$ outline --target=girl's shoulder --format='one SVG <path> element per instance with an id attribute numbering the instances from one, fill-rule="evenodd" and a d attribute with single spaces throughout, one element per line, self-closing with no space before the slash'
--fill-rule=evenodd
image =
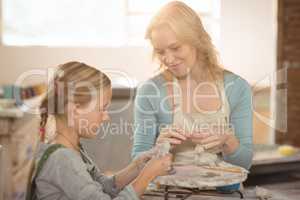
<path id="1" fill-rule="evenodd" d="M 55 166 L 59 164 L 60 163 L 64 163 L 77 164 L 82 162 L 81 156 L 73 150 L 69 148 L 63 147 L 59 148 L 58 147 L 55 151 L 48 155 L 47 156 L 47 160 L 45 163 L 45 165 L 51 165 Z M 38 147 L 36 160 L 39 161 L 46 152 L 49 147 L 51 147 L 52 144 L 40 144 Z"/>

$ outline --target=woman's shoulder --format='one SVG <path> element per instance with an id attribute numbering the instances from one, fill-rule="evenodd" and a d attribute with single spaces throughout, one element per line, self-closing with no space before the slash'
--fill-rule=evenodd
<path id="1" fill-rule="evenodd" d="M 226 93 L 230 94 L 234 93 L 234 94 L 242 92 L 251 93 L 251 87 L 249 83 L 245 79 L 238 75 L 230 71 L 225 70 L 224 73 L 224 84 Z"/>
<path id="2" fill-rule="evenodd" d="M 231 72 L 227 71 L 224 75 L 224 81 L 225 91 L 230 107 L 232 111 L 236 106 L 241 105 L 247 105 L 245 106 L 251 105 L 251 103 L 252 93 L 250 85 L 247 81 L 240 76 Z"/>
<path id="3" fill-rule="evenodd" d="M 142 94 L 149 95 L 153 94 L 157 94 L 161 92 L 163 88 L 162 86 L 166 83 L 165 78 L 164 80 L 163 74 L 160 73 L 150 78 L 145 81 L 141 82 L 138 86 L 137 90 L 137 94 L 141 95 Z"/>

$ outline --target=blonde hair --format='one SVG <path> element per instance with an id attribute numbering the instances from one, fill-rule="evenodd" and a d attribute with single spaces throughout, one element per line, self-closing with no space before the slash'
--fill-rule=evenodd
<path id="1" fill-rule="evenodd" d="M 184 3 L 178 1 L 174 1 L 167 4 L 159 10 L 159 12 L 154 16 L 149 25 L 146 32 L 145 39 L 152 40 L 151 35 L 153 30 L 158 27 L 166 25 L 170 27 L 180 41 L 188 44 L 195 47 L 197 51 L 197 55 L 198 59 L 203 57 L 203 62 L 207 69 L 208 73 L 215 79 L 220 79 L 224 69 L 220 65 L 218 59 L 218 54 L 215 48 L 209 35 L 205 30 L 203 26 L 202 22 L 200 18 L 195 11 Z M 156 56 L 154 50 L 153 52 L 153 58 L 157 57 Z M 161 69 L 165 68 L 161 63 Z"/>
<path id="2" fill-rule="evenodd" d="M 106 88 L 111 86 L 111 82 L 107 75 L 106 75 L 99 70 L 84 63 L 74 61 L 63 64 L 58 67 L 52 81 L 52 84 L 49 84 L 48 88 L 48 92 L 42 100 L 40 106 L 40 117 L 41 115 L 40 127 L 41 141 L 44 141 L 45 137 L 45 129 L 48 119 L 48 115 L 52 115 L 56 118 L 67 117 L 64 111 L 65 107 L 70 100 L 71 102 L 70 96 L 75 103 L 82 105 L 89 103 L 92 97 L 91 90 L 87 87 L 78 87 L 74 88 L 72 87 L 79 83 L 86 82 L 90 84 L 94 89 L 98 90 Z"/>

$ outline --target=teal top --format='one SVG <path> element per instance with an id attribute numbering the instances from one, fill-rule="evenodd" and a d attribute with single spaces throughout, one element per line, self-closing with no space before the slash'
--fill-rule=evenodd
<path id="1" fill-rule="evenodd" d="M 149 150 L 155 145 L 156 139 L 159 134 L 160 127 L 167 125 L 172 124 L 173 120 L 173 112 L 167 96 L 167 83 L 162 74 L 160 74 L 148 80 L 139 86 L 137 92 L 134 109 L 134 139 L 132 153 L 132 157 L 136 157 L 140 153 Z M 229 155 L 224 155 L 224 160 L 230 163 L 249 169 L 251 166 L 253 154 L 252 134 L 253 130 L 252 123 L 252 98 L 250 85 L 243 79 L 239 76 L 227 71 L 224 74 L 224 85 L 225 93 L 229 103 L 230 111 L 230 122 L 233 126 L 235 134 L 241 144 L 236 151 Z"/>

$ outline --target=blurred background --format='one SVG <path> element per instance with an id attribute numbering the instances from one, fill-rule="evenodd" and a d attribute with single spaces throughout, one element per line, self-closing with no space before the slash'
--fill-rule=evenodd
<path id="1" fill-rule="evenodd" d="M 111 108 L 112 122 L 114 126 L 103 126 L 106 135 L 93 141 L 83 141 L 93 158 L 104 172 L 111 173 L 127 165 L 130 161 L 133 132 L 132 122 L 133 116 L 132 110 L 135 90 L 138 85 L 157 73 L 159 66 L 152 58 L 152 50 L 148 41 L 144 40 L 144 34 L 150 19 L 160 7 L 170 0 L 112 0 L 108 1 L 100 0 L 0 0 L 0 42 L 0 146 L 0 199 L 24 199 L 26 181 L 31 160 L 38 134 L 39 117 L 34 109 L 38 103 L 39 96 L 45 91 L 48 71 L 45 69 L 73 60 L 81 61 L 98 68 L 109 74 L 113 82 L 113 99 Z M 253 95 L 253 119 L 255 152 L 254 163 L 251 172 L 253 179 L 249 179 L 249 184 L 258 184 L 259 176 L 299 169 L 300 158 L 297 147 L 300 147 L 299 127 L 300 94 L 300 0 L 186 0 L 185 2 L 199 13 L 218 50 L 221 61 L 225 68 L 243 77 L 251 84 Z M 22 104 L 19 108 L 15 104 Z"/>

